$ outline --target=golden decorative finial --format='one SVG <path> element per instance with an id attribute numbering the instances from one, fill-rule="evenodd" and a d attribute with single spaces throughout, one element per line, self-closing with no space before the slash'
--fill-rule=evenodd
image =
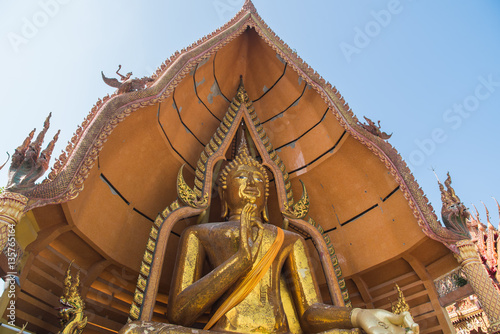
<path id="1" fill-rule="evenodd" d="M 301 199 L 290 207 L 287 203 L 284 203 L 285 211 L 282 213 L 286 216 L 290 217 L 294 217 L 300 219 L 304 218 L 307 214 L 309 210 L 310 201 L 304 184 L 300 179 L 299 181 L 301 182 L 303 191 L 302 190 L 302 195 Z"/>
<path id="2" fill-rule="evenodd" d="M 480 222 L 479 214 L 477 209 L 473 203 L 472 206 L 473 206 L 475 211 L 474 218 L 477 222 Z"/>
<path id="3" fill-rule="evenodd" d="M 250 156 L 250 155 L 247 142 L 242 132 L 242 134 L 241 139 L 237 149 L 237 155 L 243 155 Z"/>
<path id="4" fill-rule="evenodd" d="M 183 169 L 185 165 L 184 163 L 179 170 L 177 178 L 177 190 L 178 198 L 184 203 L 194 208 L 199 208 L 204 207 L 208 205 L 208 196 L 206 195 L 201 199 L 197 197 L 195 192 L 189 187 L 184 179 L 183 174 Z"/>
<path id="5" fill-rule="evenodd" d="M 409 312 L 410 308 L 406 301 L 402 291 L 398 285 L 399 284 L 395 284 L 395 286 L 398 292 L 398 299 L 395 305 L 392 305 L 392 312 L 396 314 L 400 314 L 404 312 Z"/>
<path id="6" fill-rule="evenodd" d="M 481 201 L 481 203 L 482 203 L 484 207 L 486 212 L 486 216 L 488 227 L 491 225 L 490 218 L 490 216 L 489 211 L 484 203 L 484 202 Z"/>
<path id="7" fill-rule="evenodd" d="M 245 103 L 249 101 L 249 98 L 247 93 L 244 87 L 242 74 L 241 76 L 240 74 L 240 83 L 237 92 L 236 96 L 237 100 L 241 103 Z"/>
<path id="8" fill-rule="evenodd" d="M 67 269 L 66 274 L 64 280 L 64 289 L 63 296 L 69 296 L 72 284 L 71 267 L 74 260 L 72 260 L 69 265 Z"/>
<path id="9" fill-rule="evenodd" d="M 73 281 L 71 274 L 71 266 L 73 261 L 70 262 L 64 280 L 64 292 L 60 299 L 61 306 L 59 313 L 60 320 L 62 328 L 57 334 L 81 334 L 87 323 L 87 318 L 84 313 L 85 304 L 80 295 L 79 289 L 80 285 L 80 270 Z"/>
<path id="10" fill-rule="evenodd" d="M 492 197 L 495 201 L 497 205 L 497 207 L 499 214 L 499 218 L 500 216 L 500 205 L 496 199 L 497 198 Z"/>

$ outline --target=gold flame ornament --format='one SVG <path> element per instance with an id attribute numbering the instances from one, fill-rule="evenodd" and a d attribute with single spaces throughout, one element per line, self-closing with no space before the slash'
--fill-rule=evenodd
<path id="1" fill-rule="evenodd" d="M 404 312 L 409 312 L 410 308 L 406 301 L 402 291 L 398 285 L 399 284 L 395 284 L 395 286 L 398 292 L 398 299 L 396 303 L 397 304 L 392 305 L 392 312 L 395 314 L 400 314 Z"/>

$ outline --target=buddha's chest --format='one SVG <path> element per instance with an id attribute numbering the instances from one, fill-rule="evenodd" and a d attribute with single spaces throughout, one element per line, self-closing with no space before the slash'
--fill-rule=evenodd
<path id="1" fill-rule="evenodd" d="M 238 252 L 241 246 L 240 233 L 239 225 L 227 223 L 228 225 L 209 232 L 203 240 L 203 245 L 208 259 L 212 268 L 210 269 L 216 268 Z M 253 227 L 251 231 L 247 236 L 249 248 L 252 250 L 252 257 L 254 261 L 254 267 L 260 261 L 271 248 L 276 238 L 277 234 L 276 228 L 274 226 L 266 225 L 262 232 L 262 237 L 260 241 L 258 237 L 259 231 L 258 227 Z M 282 257 L 282 250 L 280 250 L 280 257 Z"/>

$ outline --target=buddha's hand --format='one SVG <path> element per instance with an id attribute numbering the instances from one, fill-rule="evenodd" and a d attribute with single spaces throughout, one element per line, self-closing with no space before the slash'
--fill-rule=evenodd
<path id="1" fill-rule="evenodd" d="M 257 206 L 252 203 L 247 203 L 244 207 L 241 214 L 240 229 L 240 251 L 243 255 L 245 259 L 251 261 L 249 262 L 253 264 L 257 256 L 258 251 L 262 240 L 263 232 L 264 228 L 260 220 L 255 219 Z"/>
<path id="2" fill-rule="evenodd" d="M 351 318 L 354 327 L 358 327 L 361 328 L 369 334 L 383 334 L 390 333 L 405 334 L 403 333 L 412 334 L 419 334 L 419 326 L 413 320 L 409 312 L 404 312 L 400 314 L 396 314 L 380 309 L 354 309 Z"/>

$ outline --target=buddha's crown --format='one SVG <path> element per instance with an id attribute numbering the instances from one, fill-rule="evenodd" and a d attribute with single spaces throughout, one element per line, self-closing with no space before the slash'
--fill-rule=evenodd
<path id="1" fill-rule="evenodd" d="M 265 179 L 266 189 L 266 197 L 268 196 L 269 180 L 267 172 L 265 167 L 259 162 L 249 154 L 248 145 L 243 135 L 237 150 L 237 153 L 233 160 L 226 166 L 220 174 L 220 182 L 223 189 L 227 189 L 227 178 L 230 172 L 238 168 L 239 166 L 244 165 L 255 167 L 257 169 L 261 172 Z"/>

